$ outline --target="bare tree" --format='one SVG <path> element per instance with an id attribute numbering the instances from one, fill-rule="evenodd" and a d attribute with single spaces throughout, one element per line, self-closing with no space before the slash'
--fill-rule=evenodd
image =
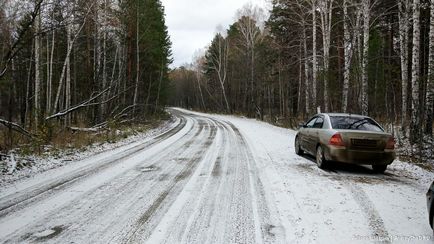
<path id="1" fill-rule="evenodd" d="M 419 125 L 420 125 L 419 92 L 420 67 L 420 14 L 420 0 L 413 0 L 413 40 L 412 63 L 412 75 L 411 80 L 412 100 L 411 124 L 411 135 L 410 140 L 414 143 L 419 138 L 420 130 Z"/>
<path id="2" fill-rule="evenodd" d="M 225 87 L 225 83 L 227 79 L 228 65 L 229 48 L 229 44 L 227 40 L 219 34 L 217 34 L 216 39 L 216 47 L 215 45 L 216 50 L 213 50 L 210 54 L 210 68 L 216 72 L 220 86 L 222 90 L 222 94 L 224 99 L 227 113 L 230 113 L 231 111 L 227 98 Z"/>
<path id="3" fill-rule="evenodd" d="M 140 70 L 140 62 L 139 43 L 139 37 L 140 39 L 139 32 L 139 9 L 137 6 L 136 15 L 136 75 L 135 86 L 133 102 L 134 107 L 133 108 L 133 112 L 134 114 L 138 103 L 139 82 Z"/>
<path id="4" fill-rule="evenodd" d="M 237 14 L 239 18 L 237 23 L 237 27 L 243 37 L 244 45 L 246 49 L 249 54 L 250 60 L 250 108 L 258 107 L 255 100 L 256 96 L 255 91 L 256 91 L 255 82 L 255 56 L 256 48 L 257 44 L 261 41 L 262 35 L 258 25 L 263 17 L 263 10 L 257 6 L 253 7 L 251 4 L 247 4 Z"/>
<path id="5" fill-rule="evenodd" d="M 343 18 L 344 32 L 344 46 L 343 44 L 344 52 L 344 68 L 343 87 L 342 92 L 343 90 L 342 112 L 348 112 L 348 100 L 349 92 L 350 74 L 353 56 L 356 45 L 357 38 L 360 34 L 360 17 L 362 12 L 360 9 L 360 5 L 355 1 L 344 0 L 343 5 L 343 10 L 344 14 Z M 351 16 L 355 16 L 355 18 L 351 18 Z"/>
<path id="6" fill-rule="evenodd" d="M 317 7 L 317 0 L 311 0 L 312 10 L 312 93 L 313 105 L 316 110 L 317 104 L 317 70 L 318 72 L 317 63 L 317 19 L 316 15 Z"/>
<path id="7" fill-rule="evenodd" d="M 408 85 L 408 76 L 409 72 L 408 67 L 408 59 L 409 55 L 408 44 L 409 39 L 410 17 L 410 11 L 411 9 L 410 4 L 410 0 L 398 0 L 399 18 L 399 29 L 400 51 L 401 72 L 402 88 L 402 93 L 401 97 L 402 103 L 401 116 L 402 120 L 401 121 L 401 125 L 404 126 L 406 122 L 407 118 L 407 101 L 408 97 L 407 93 Z"/>
<path id="8" fill-rule="evenodd" d="M 34 38 L 35 45 L 34 43 L 35 51 L 35 83 L 34 90 L 35 88 L 34 97 L 34 118 L 35 126 L 37 129 L 38 125 L 39 115 L 41 109 L 40 108 L 40 93 L 41 87 L 40 66 L 40 52 L 41 54 L 40 45 L 40 39 L 39 35 L 41 24 L 41 11 L 39 8 L 39 12 L 37 15 L 35 23 L 35 40 Z"/>
<path id="9" fill-rule="evenodd" d="M 323 58 L 324 80 L 324 107 L 325 111 L 329 111 L 329 76 L 330 48 L 331 42 L 331 38 L 332 16 L 334 4 L 334 0 L 320 0 L 319 3 L 320 14 L 321 24 L 322 37 L 323 41 Z"/>
<path id="10" fill-rule="evenodd" d="M 62 67 L 62 70 L 59 81 L 56 95 L 54 103 L 54 107 L 53 105 L 52 110 L 53 113 L 57 111 L 58 110 L 60 98 L 62 90 L 63 82 L 65 78 L 65 75 L 67 71 L 68 61 L 72 51 L 74 44 L 85 24 L 90 11 L 95 3 L 92 3 L 81 25 L 78 29 L 74 36 L 75 37 L 70 40 L 70 45 L 68 45 L 68 46 L 64 63 Z M 69 25 L 73 23 L 67 23 L 69 29 Z"/>
<path id="11" fill-rule="evenodd" d="M 426 131 L 425 129 L 426 134 L 432 136 L 433 131 L 432 127 L 433 121 L 433 117 L 434 95 L 434 0 L 430 0 L 430 21 L 429 44 L 429 56 L 427 88 L 426 119 Z"/>
<path id="12" fill-rule="evenodd" d="M 369 103 L 368 96 L 368 69 L 369 47 L 370 13 L 370 0 L 362 0 L 363 25 L 363 38 L 362 71 L 361 69 L 362 85 L 361 98 L 362 114 L 367 116 L 368 112 Z"/>

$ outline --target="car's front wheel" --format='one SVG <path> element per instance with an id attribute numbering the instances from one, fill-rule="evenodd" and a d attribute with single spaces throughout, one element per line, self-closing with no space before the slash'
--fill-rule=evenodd
<path id="1" fill-rule="evenodd" d="M 299 137 L 296 137 L 295 142 L 295 151 L 297 155 L 301 155 L 305 152 L 301 149 L 300 140 L 299 142 Z"/>
<path id="2" fill-rule="evenodd" d="M 387 168 L 387 165 L 372 165 L 373 171 L 377 173 L 384 173 Z"/>
<path id="3" fill-rule="evenodd" d="M 316 162 L 318 167 L 322 169 L 326 168 L 327 162 L 325 159 L 323 150 L 321 146 L 320 145 L 317 147 L 316 154 Z"/>

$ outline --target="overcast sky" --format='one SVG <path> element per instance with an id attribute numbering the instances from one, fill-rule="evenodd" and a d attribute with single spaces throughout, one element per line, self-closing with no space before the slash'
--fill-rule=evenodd
<path id="1" fill-rule="evenodd" d="M 166 22 L 171 37 L 174 62 L 171 66 L 175 67 L 192 62 L 192 58 L 195 52 L 207 46 L 211 41 L 217 29 L 220 24 L 226 30 L 229 25 L 235 22 L 235 17 L 237 10 L 241 8 L 249 2 L 265 9 L 267 0 L 161 0 L 165 8 Z"/>

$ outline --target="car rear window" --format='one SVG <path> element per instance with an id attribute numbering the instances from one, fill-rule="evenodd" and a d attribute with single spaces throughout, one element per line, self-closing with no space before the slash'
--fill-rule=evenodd
<path id="1" fill-rule="evenodd" d="M 330 119 L 332 126 L 332 128 L 337 129 L 361 130 L 368 131 L 373 131 L 382 132 L 383 130 L 375 121 L 369 118 L 358 117 L 342 116 L 331 116 Z"/>

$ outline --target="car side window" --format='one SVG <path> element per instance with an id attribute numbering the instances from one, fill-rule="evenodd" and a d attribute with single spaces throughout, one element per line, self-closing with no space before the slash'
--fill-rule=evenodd
<path id="1" fill-rule="evenodd" d="M 313 128 L 321 128 L 323 127 L 324 119 L 322 117 L 318 117 L 313 126 Z"/>
<path id="2" fill-rule="evenodd" d="M 317 118 L 318 117 L 315 117 L 311 119 L 306 125 L 307 128 L 313 128 L 315 122 Z"/>

